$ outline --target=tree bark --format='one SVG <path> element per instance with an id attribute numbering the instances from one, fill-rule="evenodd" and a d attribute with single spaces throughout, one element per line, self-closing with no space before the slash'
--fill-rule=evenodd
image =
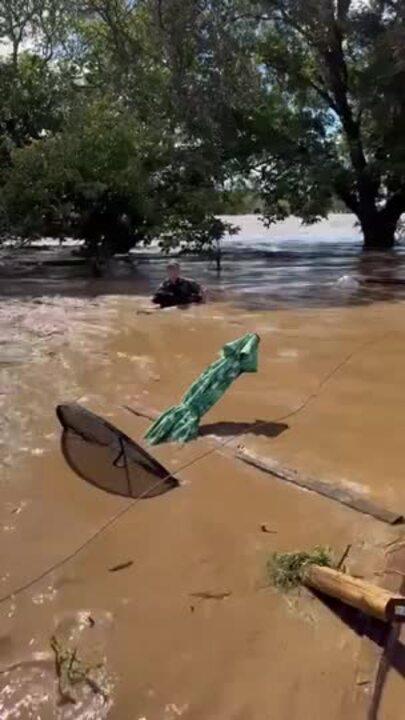
<path id="1" fill-rule="evenodd" d="M 364 239 L 364 250 L 391 250 L 395 243 L 395 236 L 397 221 L 393 221 L 389 218 L 385 218 L 381 213 L 376 212 L 369 216 L 360 218 Z"/>
<path id="2" fill-rule="evenodd" d="M 315 564 L 309 566 L 304 574 L 303 580 L 304 584 L 327 595 L 340 600 L 349 605 L 360 610 L 364 613 L 385 622 L 399 621 L 403 622 L 405 613 L 405 599 L 402 595 L 396 594 L 367 582 L 362 579 L 351 576 L 328 567 L 319 566 Z"/>
<path id="3" fill-rule="evenodd" d="M 397 227 L 403 211 L 405 211 L 405 198 L 402 192 L 391 197 L 387 202 L 384 208 L 379 211 L 375 206 L 374 199 L 370 199 L 369 207 L 363 207 L 357 212 L 364 236 L 364 250 L 389 250 L 395 245 Z"/>
<path id="4" fill-rule="evenodd" d="M 405 211 L 405 195 L 401 192 L 394 194 L 387 200 L 384 208 L 380 209 L 377 206 L 374 191 L 369 192 L 357 181 L 357 192 L 340 184 L 335 186 L 335 191 L 337 195 L 345 204 L 350 211 L 357 216 L 361 226 L 364 242 L 364 249 L 382 251 L 391 249 L 395 244 L 398 225 L 402 215 Z"/>

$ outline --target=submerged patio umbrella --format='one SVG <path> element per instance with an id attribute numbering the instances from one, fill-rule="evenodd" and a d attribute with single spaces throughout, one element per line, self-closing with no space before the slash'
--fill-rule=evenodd
<path id="1" fill-rule="evenodd" d="M 63 454 L 68 464 L 75 473 L 97 487 L 108 492 L 132 498 L 150 498 L 164 493 L 178 486 L 178 481 L 168 471 L 140 446 L 112 424 L 76 403 L 70 403 L 57 406 L 56 412 L 63 429 L 61 444 Z"/>
<path id="2" fill-rule="evenodd" d="M 205 371 L 191 386 L 184 396 L 180 405 L 170 408 L 155 421 L 145 436 L 150 446 L 169 441 L 187 442 L 197 437 L 201 418 L 220 398 L 235 379 L 244 372 L 257 372 L 259 336 L 249 332 L 243 337 L 227 344 L 221 349 L 221 358 L 209 366 Z"/>

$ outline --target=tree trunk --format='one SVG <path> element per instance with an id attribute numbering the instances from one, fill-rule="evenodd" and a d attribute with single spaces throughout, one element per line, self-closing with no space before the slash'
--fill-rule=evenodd
<path id="1" fill-rule="evenodd" d="M 384 208 L 378 209 L 373 191 L 369 188 L 361 187 L 356 194 L 343 186 L 339 185 L 334 188 L 338 196 L 352 213 L 356 215 L 360 223 L 364 242 L 363 246 L 364 250 L 384 251 L 392 249 L 395 243 L 398 224 L 405 207 L 405 198 L 399 195 L 393 195 L 386 203 Z"/>
<path id="2" fill-rule="evenodd" d="M 359 217 L 364 239 L 364 250 L 384 251 L 391 249 L 395 243 L 395 236 L 398 220 L 388 216 L 382 211 L 378 211 L 374 210 L 374 212 L 368 213 L 363 217 Z"/>

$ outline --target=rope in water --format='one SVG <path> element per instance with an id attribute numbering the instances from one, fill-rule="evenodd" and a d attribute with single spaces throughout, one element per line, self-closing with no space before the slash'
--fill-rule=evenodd
<path id="1" fill-rule="evenodd" d="M 0 598 L 0 604 L 13 599 L 33 586 L 75 558 L 92 543 L 130 511 L 143 499 L 144 499 L 172 476 L 171 472 L 159 481 L 154 485 L 115 514 L 75 550 L 49 566 L 44 571 Z M 290 418 L 301 412 L 317 397 L 325 386 L 342 368 L 348 364 L 353 357 L 361 352 L 367 346 L 375 344 L 386 337 L 390 333 L 386 333 L 381 337 L 367 341 L 350 353 L 340 362 L 322 379 L 315 390 L 294 410 L 282 416 L 269 421 L 260 421 L 252 426 L 257 429 L 272 422 L 280 422 Z M 182 466 L 176 470 L 176 474 L 187 469 L 235 441 L 236 438 L 243 436 L 246 432 L 242 431 L 221 442 Z"/>

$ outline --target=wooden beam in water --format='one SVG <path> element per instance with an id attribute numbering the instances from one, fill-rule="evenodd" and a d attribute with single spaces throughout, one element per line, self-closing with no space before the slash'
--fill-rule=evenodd
<path id="1" fill-rule="evenodd" d="M 314 564 L 307 567 L 302 582 L 307 586 L 331 597 L 335 598 L 352 607 L 356 608 L 366 614 L 384 622 L 405 622 L 405 597 L 391 592 L 363 580 L 338 571 L 331 568 Z"/>
<path id="2" fill-rule="evenodd" d="M 283 467 L 271 459 L 259 456 L 245 449 L 239 449 L 235 456 L 242 461 L 287 482 L 329 498 L 360 512 L 374 517 L 391 525 L 398 525 L 404 523 L 404 516 L 400 514 L 382 507 L 360 494 L 355 492 L 351 487 L 326 481 L 301 474 L 295 470 Z"/>

